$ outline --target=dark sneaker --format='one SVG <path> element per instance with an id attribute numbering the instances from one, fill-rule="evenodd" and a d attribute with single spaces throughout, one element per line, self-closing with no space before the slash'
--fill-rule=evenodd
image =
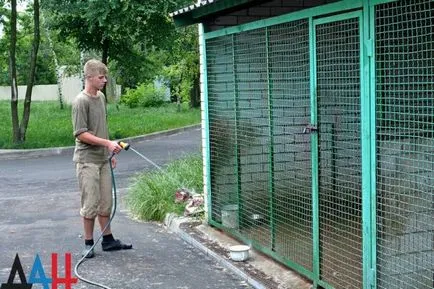
<path id="1" fill-rule="evenodd" d="M 95 255 L 94 250 L 93 250 L 91 245 L 85 245 L 85 249 L 82 252 L 82 257 L 85 256 L 85 258 L 93 258 Z"/>
<path id="2" fill-rule="evenodd" d="M 102 250 L 105 251 L 110 251 L 123 250 L 132 249 L 132 245 L 130 244 L 125 244 L 120 241 L 121 240 L 114 239 L 116 240 L 108 241 L 102 241 Z"/>

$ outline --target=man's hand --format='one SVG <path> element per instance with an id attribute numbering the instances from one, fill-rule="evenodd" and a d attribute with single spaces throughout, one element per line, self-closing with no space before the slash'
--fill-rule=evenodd
<path id="1" fill-rule="evenodd" d="M 118 154 L 122 149 L 122 148 L 117 142 L 108 140 L 108 139 L 99 138 L 88 132 L 85 132 L 77 136 L 78 139 L 83 142 L 91 145 L 106 146 L 110 153 Z"/>
<path id="2" fill-rule="evenodd" d="M 110 153 L 118 154 L 122 149 L 122 148 L 117 142 L 113 141 L 108 141 L 107 147 Z"/>

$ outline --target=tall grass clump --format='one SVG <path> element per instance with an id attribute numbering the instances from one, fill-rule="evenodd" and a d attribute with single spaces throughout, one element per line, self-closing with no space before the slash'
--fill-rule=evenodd
<path id="1" fill-rule="evenodd" d="M 163 221 L 167 213 L 174 213 L 180 215 L 184 212 L 185 204 L 179 204 L 175 203 L 175 194 L 177 190 L 185 188 L 191 192 L 201 193 L 203 188 L 202 169 L 202 159 L 200 155 L 196 154 L 186 156 L 171 163 L 162 171 L 156 170 L 139 175 L 133 182 L 126 198 L 127 205 L 134 216 L 142 220 L 149 221 Z"/>

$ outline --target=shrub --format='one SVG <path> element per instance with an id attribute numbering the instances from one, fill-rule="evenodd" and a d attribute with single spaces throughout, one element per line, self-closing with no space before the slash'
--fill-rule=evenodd
<path id="1" fill-rule="evenodd" d="M 152 83 L 148 84 L 140 84 L 137 88 L 133 89 L 127 89 L 126 93 L 122 96 L 120 102 L 125 104 L 131 108 L 134 108 L 139 106 L 146 107 L 156 107 L 162 105 L 164 102 L 164 97 L 165 97 L 163 89 L 156 89 Z"/>
<path id="2" fill-rule="evenodd" d="M 120 101 L 120 103 L 122 103 L 130 107 L 131 108 L 136 108 L 139 104 L 140 94 L 138 90 L 139 89 L 131 89 L 127 88 L 125 94 L 121 96 Z"/>
<path id="3" fill-rule="evenodd" d="M 202 159 L 200 155 L 194 154 L 175 161 L 162 171 L 158 170 L 148 172 L 138 176 L 130 188 L 127 198 L 127 203 L 132 213 L 140 219 L 150 221 L 162 221 L 168 213 L 182 214 L 186 204 L 179 204 L 175 203 L 175 192 L 179 189 L 185 188 L 190 191 L 201 192 L 203 187 L 202 172 Z"/>

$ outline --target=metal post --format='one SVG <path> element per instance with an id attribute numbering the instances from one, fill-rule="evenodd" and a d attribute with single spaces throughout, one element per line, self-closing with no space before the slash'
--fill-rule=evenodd
<path id="1" fill-rule="evenodd" d="M 204 29 L 203 24 L 199 24 L 198 27 L 199 40 L 200 74 L 201 99 L 202 121 L 202 136 L 203 158 L 204 165 L 203 170 L 204 185 L 205 185 L 204 191 L 206 194 L 205 199 L 206 217 L 209 222 L 212 218 L 212 209 L 211 196 L 212 192 L 211 187 L 211 169 L 210 158 L 211 154 L 210 149 L 210 130 L 209 125 L 208 88 L 207 75 L 206 42 L 204 36 Z"/>
<path id="2" fill-rule="evenodd" d="M 266 61 L 267 71 L 267 79 L 268 101 L 268 106 L 269 128 L 270 149 L 269 156 L 269 193 L 269 203 L 270 217 L 271 239 L 271 248 L 274 252 L 275 247 L 275 243 L 276 231 L 274 213 L 275 215 L 275 207 L 274 209 L 275 201 L 274 178 L 274 145 L 273 134 L 274 136 L 273 128 L 274 124 L 273 119 L 273 109 L 272 92 L 272 85 L 270 73 L 269 45 L 269 29 L 267 26 L 265 29 Z"/>
<path id="3" fill-rule="evenodd" d="M 235 151 L 236 160 L 235 169 L 235 173 L 237 177 L 237 193 L 238 215 L 239 225 L 241 226 L 243 220 L 241 215 L 242 211 L 241 194 L 241 177 L 240 154 L 240 147 L 239 143 L 238 134 L 240 130 L 239 123 L 239 100 L 237 86 L 236 62 L 235 41 L 235 34 L 233 34 L 231 38 L 232 42 L 232 51 L 233 69 L 234 91 L 235 126 L 235 147 L 236 153 Z"/>
<path id="4" fill-rule="evenodd" d="M 311 138 L 311 151 L 312 157 L 311 161 L 312 167 L 312 216 L 313 258 L 313 264 L 312 262 L 314 279 L 313 278 L 314 288 L 317 288 L 318 283 L 317 283 L 320 278 L 319 237 L 319 199 L 318 156 L 318 134 L 310 134 Z M 317 109 L 316 64 L 316 35 L 312 17 L 309 17 L 309 31 L 310 65 L 310 74 L 311 114 L 311 124 L 317 127 Z"/>

